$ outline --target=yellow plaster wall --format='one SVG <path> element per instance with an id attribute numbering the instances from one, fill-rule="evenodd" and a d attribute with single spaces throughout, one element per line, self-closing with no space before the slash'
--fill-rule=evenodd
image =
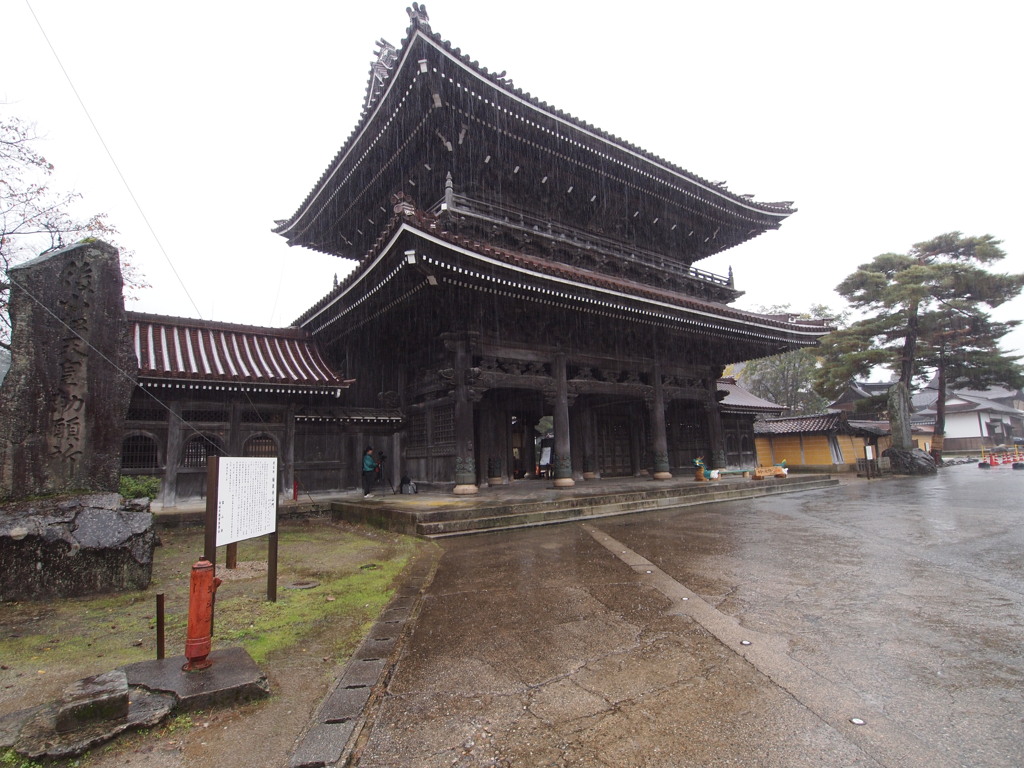
<path id="1" fill-rule="evenodd" d="M 806 435 L 802 436 L 798 435 L 783 435 L 770 437 L 762 436 L 755 439 L 758 461 L 763 465 L 781 462 L 784 458 L 789 466 L 829 466 L 835 464 L 829 444 L 828 435 Z M 857 459 L 864 458 L 865 438 L 839 434 L 836 438 L 842 453 L 844 465 L 855 466 Z"/>
<path id="2" fill-rule="evenodd" d="M 847 435 L 838 435 L 837 440 L 841 450 L 844 464 L 855 465 L 858 458 L 865 458 L 864 450 L 865 442 L 864 438 Z"/>
<path id="3" fill-rule="evenodd" d="M 801 456 L 800 435 L 780 435 L 782 436 L 761 437 L 756 439 L 756 447 L 759 464 L 766 465 L 778 463 L 785 459 L 789 466 L 802 464 Z"/>
<path id="4" fill-rule="evenodd" d="M 803 438 L 803 445 L 804 451 L 803 460 L 803 464 L 812 465 L 830 465 L 834 463 L 829 443 L 829 437 L 826 435 L 805 435 Z"/>

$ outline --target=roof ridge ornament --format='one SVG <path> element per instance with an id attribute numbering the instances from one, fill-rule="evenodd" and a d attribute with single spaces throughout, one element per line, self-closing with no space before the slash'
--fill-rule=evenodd
<path id="1" fill-rule="evenodd" d="M 411 8 L 407 7 L 406 11 L 410 18 L 411 22 L 419 26 L 425 26 L 429 31 L 429 18 L 425 4 L 413 2 Z"/>
<path id="2" fill-rule="evenodd" d="M 376 60 L 371 63 L 370 79 L 364 104 L 364 111 L 369 109 L 377 100 L 383 91 L 386 82 L 390 75 L 390 72 L 397 60 L 397 48 L 382 37 L 376 42 L 377 48 L 374 52 Z"/>

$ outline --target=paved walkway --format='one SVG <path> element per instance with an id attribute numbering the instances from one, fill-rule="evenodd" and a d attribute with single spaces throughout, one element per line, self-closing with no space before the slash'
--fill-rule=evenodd
<path id="1" fill-rule="evenodd" d="M 669 768 L 750 765 L 764 768 L 1018 766 L 1024 763 L 1024 738 L 1018 713 L 1024 708 L 1019 630 L 1024 624 L 1024 528 L 1018 503 L 1024 472 L 982 473 L 970 466 L 945 470 L 936 477 L 851 482 L 837 488 L 543 528 L 447 539 L 435 577 L 409 611 L 409 635 L 358 723 L 350 763 L 363 768 L 510 768 L 521 766 Z"/>

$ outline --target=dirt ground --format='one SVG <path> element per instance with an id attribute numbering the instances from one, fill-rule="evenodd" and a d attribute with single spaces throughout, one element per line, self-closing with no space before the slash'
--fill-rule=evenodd
<path id="1" fill-rule="evenodd" d="M 251 768 L 279 768 L 286 763 L 294 742 L 347 660 L 392 594 L 396 580 L 413 552 L 427 543 L 381 531 L 318 519 L 283 522 L 280 528 L 278 600 L 274 605 L 266 601 L 266 539 L 239 544 L 239 567 L 233 571 L 217 566 L 224 583 L 218 590 L 214 648 L 242 645 L 267 675 L 272 691 L 268 699 L 234 708 L 179 715 L 150 730 L 124 735 L 69 764 L 91 768 L 130 766 L 154 768 L 207 765 L 244 765 Z M 153 580 L 149 590 L 111 596 L 29 603 L 0 603 L 0 715 L 57 699 L 69 683 L 128 663 L 156 657 L 155 607 L 157 592 L 166 594 L 166 656 L 183 654 L 190 567 L 202 552 L 202 534 L 198 528 L 161 529 L 161 545 L 156 552 Z"/>

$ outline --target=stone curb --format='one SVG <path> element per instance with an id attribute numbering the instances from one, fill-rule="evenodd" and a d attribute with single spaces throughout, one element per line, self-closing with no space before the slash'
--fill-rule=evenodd
<path id="1" fill-rule="evenodd" d="M 347 765 L 360 742 L 360 736 L 373 721 L 373 715 L 415 625 L 424 593 L 432 581 L 441 552 L 438 547 L 427 546 L 414 556 L 395 595 L 342 670 L 334 686 L 316 710 L 303 734 L 297 739 L 288 763 L 289 768 L 321 768 Z"/>

